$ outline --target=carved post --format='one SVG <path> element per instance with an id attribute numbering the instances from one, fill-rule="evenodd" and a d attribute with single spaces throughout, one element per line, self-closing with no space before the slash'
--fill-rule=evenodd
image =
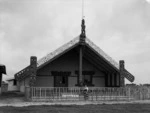
<path id="1" fill-rule="evenodd" d="M 37 63 L 37 57 L 35 56 L 31 56 L 30 61 L 30 85 L 29 83 L 30 87 L 34 86 L 36 79 Z"/>
<path id="2" fill-rule="evenodd" d="M 83 66 L 83 56 L 85 41 L 86 36 L 85 31 L 85 26 L 86 28 L 85 24 L 85 20 L 83 19 L 82 18 L 81 29 L 80 40 L 80 44 L 79 57 L 79 82 L 80 86 L 83 86 L 83 80 L 82 71 L 83 69 L 82 70 Z"/>
<path id="3" fill-rule="evenodd" d="M 79 55 L 79 85 L 82 86 L 83 85 L 83 81 L 82 70 L 82 46 L 80 46 L 80 48 L 79 52 L 80 50 Z"/>
<path id="4" fill-rule="evenodd" d="M 4 65 L 0 65 L 0 93 L 1 95 L 1 91 L 2 79 L 2 74 L 6 74 L 6 69 Z"/>
<path id="5" fill-rule="evenodd" d="M 105 76 L 105 87 L 108 87 L 108 73 L 106 71 Z"/>
<path id="6" fill-rule="evenodd" d="M 2 78 L 2 73 L 0 71 L 0 93 L 1 95 L 1 90 Z"/>
<path id="7" fill-rule="evenodd" d="M 124 60 L 120 60 L 119 63 L 120 75 L 120 86 L 123 87 L 125 86 L 125 80 L 123 75 L 124 67 Z"/>
<path id="8" fill-rule="evenodd" d="M 2 80 L 2 73 L 0 73 L 0 86 L 1 88 Z"/>
<path id="9" fill-rule="evenodd" d="M 114 86 L 117 87 L 117 73 L 114 73 Z"/>
<path id="10" fill-rule="evenodd" d="M 108 82 L 107 85 L 109 88 L 110 86 L 110 72 L 108 72 L 107 75 L 108 80 L 106 81 Z"/>
<path id="11" fill-rule="evenodd" d="M 86 35 L 85 32 L 85 26 L 86 28 L 85 24 L 85 20 L 83 19 L 82 18 L 81 29 L 80 40 L 81 46 L 83 44 L 84 46 L 85 42 Z"/>
<path id="12" fill-rule="evenodd" d="M 114 72 L 110 75 L 112 76 L 111 80 L 112 78 L 112 87 L 115 87 L 115 73 Z"/>

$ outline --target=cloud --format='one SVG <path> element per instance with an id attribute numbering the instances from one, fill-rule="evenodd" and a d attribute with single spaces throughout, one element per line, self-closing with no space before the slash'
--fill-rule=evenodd
<path id="1" fill-rule="evenodd" d="M 7 66 L 8 75 L 12 75 L 23 68 L 29 64 L 29 57 L 33 55 L 37 55 L 38 59 L 72 39 L 80 34 L 81 14 L 82 5 L 80 0 L 16 0 L 0 0 L 0 19 L 1 17 L 0 26 L 0 50 L 1 54 L 0 58 L 0 62 Z M 91 0 L 85 0 L 85 7 L 84 12 L 86 23 L 86 29 L 87 37 L 89 38 L 100 47 L 113 58 L 117 61 L 121 59 L 125 60 L 127 69 L 133 73 L 137 79 L 135 82 L 140 83 L 150 82 L 148 78 L 150 73 L 147 67 L 150 62 L 149 58 L 150 54 L 150 45 L 149 47 L 150 40 L 149 36 L 150 28 L 150 5 L 148 1 L 144 0 Z"/>
<path id="2" fill-rule="evenodd" d="M 4 0 L 6 1 L 1 1 L 0 12 L 1 20 L 0 24 L 2 25 L 0 28 L 1 49 L 1 53 L 2 55 L 0 61 L 5 64 L 7 65 L 8 70 L 8 74 L 13 75 L 14 73 L 28 65 L 29 58 L 31 55 L 35 55 L 39 58 L 40 58 L 49 52 L 55 49 L 67 41 L 63 39 L 67 36 L 68 38 L 69 36 L 68 41 L 71 35 L 71 39 L 77 36 L 78 35 L 74 35 L 70 34 L 75 30 L 71 30 L 70 26 L 78 26 L 76 25 L 75 19 L 71 18 L 76 16 L 71 12 L 67 9 L 69 8 L 73 9 L 75 12 L 79 12 L 74 10 L 79 8 L 75 6 L 70 2 L 57 1 L 53 0 L 49 1 L 45 0 L 42 2 L 39 0 L 21 0 L 23 1 L 17 0 L 10 1 L 8 0 Z M 67 24 L 69 20 L 73 21 L 71 25 Z M 14 67 L 14 63 L 15 64 L 19 65 L 15 67 L 15 69 L 11 68 Z M 75 9 L 74 9 L 70 7 L 75 7 Z"/>

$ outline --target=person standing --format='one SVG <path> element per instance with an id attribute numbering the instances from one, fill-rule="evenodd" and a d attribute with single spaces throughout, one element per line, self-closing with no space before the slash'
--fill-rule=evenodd
<path id="1" fill-rule="evenodd" d="M 89 97 L 88 92 L 89 89 L 86 84 L 84 87 L 83 93 L 84 97 L 84 100 L 88 100 Z"/>

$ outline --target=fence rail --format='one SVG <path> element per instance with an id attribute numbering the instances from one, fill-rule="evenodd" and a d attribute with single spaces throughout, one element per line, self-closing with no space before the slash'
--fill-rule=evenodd
<path id="1" fill-rule="evenodd" d="M 85 92 L 84 88 L 78 87 L 26 87 L 26 98 L 29 98 L 34 101 L 64 101 L 68 100 L 75 101 L 81 101 L 86 100 L 93 101 L 110 100 L 145 100 L 149 99 L 150 101 L 150 87 L 122 87 L 118 88 L 94 87 L 89 87 L 87 92 L 86 90 Z"/>
<path id="2" fill-rule="evenodd" d="M 130 96 L 132 96 L 134 100 L 150 100 L 150 86 L 135 86 L 133 87 L 128 87 L 126 88 L 130 88 Z"/>

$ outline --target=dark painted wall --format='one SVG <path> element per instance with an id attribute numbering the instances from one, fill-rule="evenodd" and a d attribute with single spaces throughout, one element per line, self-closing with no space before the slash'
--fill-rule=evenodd
<path id="1" fill-rule="evenodd" d="M 68 81 L 69 79 L 68 84 L 68 86 L 71 87 L 75 87 L 75 84 L 77 84 L 77 75 L 75 73 L 76 69 L 77 71 L 79 67 L 79 54 L 74 50 L 72 50 L 67 53 L 63 55 L 56 60 L 53 61 L 45 66 L 39 70 L 37 72 L 37 76 L 41 76 L 39 77 L 37 77 L 36 84 L 34 85 L 39 86 L 43 86 L 47 87 L 53 85 L 53 80 L 50 80 L 50 78 L 53 79 L 53 76 L 51 76 L 51 71 L 69 71 L 71 72 L 71 76 L 69 76 Z M 84 70 L 89 71 L 94 71 L 95 73 L 93 79 L 93 84 L 97 87 L 104 87 L 105 85 L 105 75 L 96 68 L 90 63 L 87 60 L 83 59 L 83 72 Z M 43 75 L 43 79 L 42 77 Z M 48 80 L 49 78 L 49 82 Z M 49 83 L 50 82 L 52 83 Z"/>

